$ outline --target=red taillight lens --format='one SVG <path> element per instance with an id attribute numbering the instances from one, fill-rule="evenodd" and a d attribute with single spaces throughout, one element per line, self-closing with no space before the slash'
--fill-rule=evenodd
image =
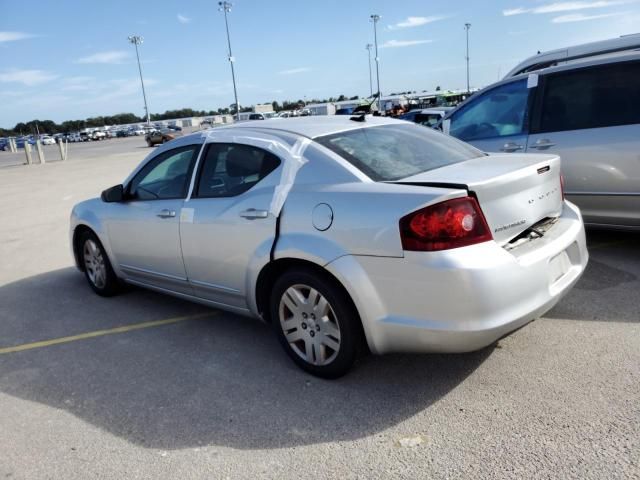
<path id="1" fill-rule="evenodd" d="M 562 198 L 563 202 L 565 199 L 565 184 L 564 177 L 562 173 L 560 173 L 560 182 Z"/>
<path id="2" fill-rule="evenodd" d="M 436 251 L 457 248 L 492 240 L 492 235 L 480 208 L 476 200 L 472 197 L 463 197 L 436 204 L 414 212 L 400 219 L 400 230 L 403 249 L 410 251 Z"/>

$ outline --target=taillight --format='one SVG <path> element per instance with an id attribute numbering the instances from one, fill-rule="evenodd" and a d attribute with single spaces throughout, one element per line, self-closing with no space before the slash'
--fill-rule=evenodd
<path id="1" fill-rule="evenodd" d="M 476 200 L 472 196 L 454 199 L 426 207 L 403 217 L 400 221 L 400 230 L 403 249 L 410 251 L 437 251 L 462 247 L 492 240 L 492 235 L 482 212 Z"/>
<path id="2" fill-rule="evenodd" d="M 560 182 L 562 198 L 563 202 L 565 199 L 565 184 L 564 177 L 562 173 L 560 173 Z"/>

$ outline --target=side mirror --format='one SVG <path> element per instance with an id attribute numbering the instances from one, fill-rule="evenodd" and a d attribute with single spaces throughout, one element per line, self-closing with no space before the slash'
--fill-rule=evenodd
<path id="1" fill-rule="evenodd" d="M 122 202 L 124 199 L 124 189 L 122 184 L 108 188 L 101 193 L 101 198 L 103 202 L 111 203 L 118 202 Z"/>

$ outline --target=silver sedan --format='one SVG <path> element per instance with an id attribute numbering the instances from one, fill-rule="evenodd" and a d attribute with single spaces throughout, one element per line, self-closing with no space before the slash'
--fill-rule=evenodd
<path id="1" fill-rule="evenodd" d="M 201 132 L 172 141 L 151 153 L 123 183 L 103 191 L 102 196 L 76 205 L 71 216 L 71 243 L 76 262 L 96 294 L 113 296 L 125 282 L 270 322 L 287 354 L 301 367 L 312 374 L 330 378 L 344 375 L 362 352 L 466 352 L 484 347 L 548 311 L 580 278 L 588 259 L 580 210 L 563 198 L 559 157 L 547 155 L 486 155 L 468 144 L 413 124 L 374 117 L 309 117 L 251 122 Z"/>

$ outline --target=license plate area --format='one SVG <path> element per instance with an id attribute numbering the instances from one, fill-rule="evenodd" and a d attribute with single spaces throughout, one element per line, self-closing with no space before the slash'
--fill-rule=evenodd
<path id="1" fill-rule="evenodd" d="M 572 265 L 568 254 L 566 250 L 565 250 L 551 258 L 549 262 L 549 276 L 550 284 L 552 285 L 559 281 L 563 277 L 568 273 Z"/>

